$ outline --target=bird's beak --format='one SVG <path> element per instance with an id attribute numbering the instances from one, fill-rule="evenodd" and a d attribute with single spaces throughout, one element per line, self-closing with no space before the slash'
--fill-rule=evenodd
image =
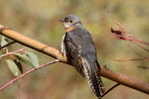
<path id="1" fill-rule="evenodd" d="M 64 19 L 59 19 L 58 21 L 63 23 L 64 21 Z"/>

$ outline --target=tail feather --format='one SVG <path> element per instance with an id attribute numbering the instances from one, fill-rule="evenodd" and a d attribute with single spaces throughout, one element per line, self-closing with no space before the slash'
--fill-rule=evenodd
<path id="1" fill-rule="evenodd" d="M 88 80 L 88 83 L 93 93 L 100 99 L 104 92 L 103 83 L 101 79 L 98 75 L 98 66 L 95 66 L 98 64 L 94 63 L 90 63 L 84 58 L 82 58 L 83 67 L 85 76 Z"/>

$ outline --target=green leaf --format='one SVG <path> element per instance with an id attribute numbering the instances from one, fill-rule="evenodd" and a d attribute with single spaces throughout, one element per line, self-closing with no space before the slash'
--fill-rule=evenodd
<path id="1" fill-rule="evenodd" d="M 20 61 L 21 60 L 16 59 L 12 61 L 14 61 L 14 62 L 17 66 L 20 72 L 23 73 L 23 67 Z"/>
<path id="2" fill-rule="evenodd" d="M 1 44 L 0 42 L 1 46 L 7 45 L 5 44 L 9 44 L 8 43 L 5 37 L 3 36 L 2 36 L 1 40 Z"/>
<path id="3" fill-rule="evenodd" d="M 16 76 L 17 76 L 21 74 L 21 73 L 18 67 L 13 60 L 8 59 L 7 61 L 6 59 L 6 61 L 8 65 L 8 67 L 15 77 Z"/>
<path id="4" fill-rule="evenodd" d="M 36 67 L 37 66 L 39 65 L 39 61 L 37 55 L 32 52 L 27 52 L 26 54 L 29 58 L 32 64 L 32 66 Z"/>
<path id="5" fill-rule="evenodd" d="M 15 54 L 20 61 L 28 65 L 32 65 L 32 64 L 28 56 L 25 54 L 15 53 L 17 54 Z"/>
<path id="6" fill-rule="evenodd" d="M 20 53 L 15 54 L 18 58 L 19 60 L 28 65 L 31 66 L 35 67 L 39 65 L 38 57 L 36 56 L 37 55 L 31 52 L 27 52 L 24 54 L 18 54 Z"/>

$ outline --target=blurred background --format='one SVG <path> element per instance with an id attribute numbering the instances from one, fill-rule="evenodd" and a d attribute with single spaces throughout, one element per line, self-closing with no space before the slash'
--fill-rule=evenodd
<path id="1" fill-rule="evenodd" d="M 149 0 L 0 0 L 0 24 L 10 27 L 16 31 L 22 33 L 27 36 L 42 42 L 53 47 L 60 48 L 60 44 L 62 36 L 65 32 L 62 25 L 57 20 L 61 18 L 68 14 L 74 14 L 80 17 L 85 27 L 91 32 L 97 48 L 98 58 L 102 65 L 107 65 L 108 68 L 115 72 L 119 72 L 127 75 L 144 81 L 149 83 L 149 69 L 143 69 L 139 67 L 144 66 L 149 67 L 149 63 L 148 60 L 130 61 L 118 61 L 115 59 L 137 58 L 148 57 L 149 53 L 140 48 L 134 44 L 129 42 L 123 41 L 118 40 L 112 37 L 110 33 L 110 27 L 119 22 L 124 25 L 125 29 L 132 35 L 138 38 L 149 42 Z M 93 95 L 88 87 L 86 80 L 77 73 L 74 68 L 68 65 L 60 63 L 58 63 L 39 70 L 29 75 L 23 79 L 14 84 L 10 87 L 0 92 L 0 99 L 95 99 L 97 98 Z M 149 96 L 145 94 L 121 85 L 106 95 L 103 99 L 148 99 Z M 7 65 L 4 61 L 0 60 L 0 82 L 1 84 L 8 80 L 13 78 L 13 76 L 9 70 L 8 71 Z M 40 64 L 45 63 L 53 59 L 31 49 L 29 49 L 37 54 L 40 60 Z M 104 78 L 103 79 L 106 89 L 110 88 L 110 87 L 116 83 Z M 10 50 L 25 47 L 18 44 L 14 44 L 16 45 L 11 46 Z"/>

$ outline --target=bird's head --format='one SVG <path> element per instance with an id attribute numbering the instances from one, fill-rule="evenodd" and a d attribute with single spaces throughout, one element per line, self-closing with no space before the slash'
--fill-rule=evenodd
<path id="1" fill-rule="evenodd" d="M 80 18 L 74 15 L 70 15 L 66 16 L 62 19 L 60 19 L 60 23 L 61 21 L 64 25 L 65 29 L 71 28 L 74 27 L 82 25 L 81 24 Z"/>

